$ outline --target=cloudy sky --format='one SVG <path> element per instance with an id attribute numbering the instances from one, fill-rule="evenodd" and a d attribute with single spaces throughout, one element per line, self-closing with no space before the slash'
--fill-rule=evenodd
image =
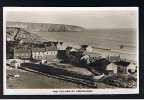
<path id="1" fill-rule="evenodd" d="M 86 28 L 135 28 L 137 25 L 136 18 L 137 20 L 137 9 L 119 8 L 107 8 L 101 9 L 100 7 L 98 8 L 76 8 L 72 9 L 68 8 L 42 8 L 44 9 L 36 8 L 28 8 L 24 7 L 26 8 L 21 8 L 4 10 L 5 12 L 6 10 L 6 20 L 9 21 L 27 22 L 42 23 L 47 23 L 62 24 L 66 24 L 77 25 L 82 26 Z"/>

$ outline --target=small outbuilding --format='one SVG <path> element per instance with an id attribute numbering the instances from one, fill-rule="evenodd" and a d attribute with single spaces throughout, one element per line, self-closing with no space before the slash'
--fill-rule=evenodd
<path id="1" fill-rule="evenodd" d="M 89 45 L 86 49 L 87 52 L 93 52 L 93 48 L 90 46 Z"/>
<path id="2" fill-rule="evenodd" d="M 126 73 L 127 72 L 129 74 L 131 74 L 137 72 L 137 67 L 135 63 L 130 63 L 127 67 Z"/>
<path id="3" fill-rule="evenodd" d="M 18 69 L 21 65 L 22 62 L 23 64 L 23 60 L 19 59 L 10 59 L 9 61 L 9 65 L 13 68 Z"/>
<path id="4" fill-rule="evenodd" d="M 110 74 L 116 74 L 117 72 L 117 67 L 118 67 L 115 63 L 111 63 L 106 66 L 106 70 L 108 73 L 108 74 L 112 73 Z"/>

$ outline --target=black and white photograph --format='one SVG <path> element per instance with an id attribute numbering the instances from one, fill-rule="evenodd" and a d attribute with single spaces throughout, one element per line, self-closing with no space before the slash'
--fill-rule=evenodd
<path id="1" fill-rule="evenodd" d="M 4 7 L 3 10 L 3 55 L 4 53 L 3 62 L 3 74 L 4 94 L 7 95 L 61 95 L 68 94 L 66 95 L 77 94 L 75 95 L 82 94 L 139 94 L 139 51 L 139 47 L 138 12 L 138 7 Z"/>

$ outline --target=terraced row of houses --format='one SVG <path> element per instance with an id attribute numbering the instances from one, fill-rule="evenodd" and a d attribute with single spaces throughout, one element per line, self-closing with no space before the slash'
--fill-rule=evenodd
<path id="1" fill-rule="evenodd" d="M 30 46 L 23 45 L 15 47 L 14 48 L 14 58 L 17 59 L 17 58 L 24 59 L 30 59 L 28 58 L 36 59 L 40 59 L 38 60 L 43 59 L 49 59 L 51 57 L 56 57 L 58 50 L 59 49 L 63 48 L 62 47 L 62 42 L 56 42 L 58 43 L 52 42 L 46 42 L 48 43 L 44 43 L 37 45 L 39 44 L 33 44 Z"/>

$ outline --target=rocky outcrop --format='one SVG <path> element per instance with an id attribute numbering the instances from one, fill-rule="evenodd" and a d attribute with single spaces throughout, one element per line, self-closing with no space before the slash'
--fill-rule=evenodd
<path id="1" fill-rule="evenodd" d="M 14 41 L 20 43 L 32 43 L 37 41 L 41 41 L 41 37 L 33 33 L 31 33 L 21 28 L 13 27 L 6 27 L 6 35 L 7 39 L 6 37 L 7 41 Z"/>
<path id="2" fill-rule="evenodd" d="M 82 31 L 85 29 L 83 27 L 72 25 L 59 24 L 55 24 L 43 23 L 32 23 L 18 22 L 7 22 L 6 26 L 9 27 L 17 27 L 22 28 L 29 32 L 75 32 Z"/>

